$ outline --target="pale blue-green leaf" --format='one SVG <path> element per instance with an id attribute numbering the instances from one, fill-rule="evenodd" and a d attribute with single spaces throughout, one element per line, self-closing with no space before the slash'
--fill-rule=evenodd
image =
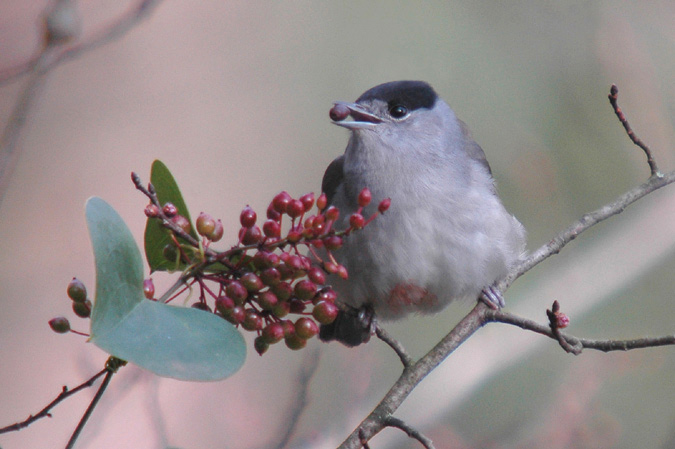
<path id="1" fill-rule="evenodd" d="M 87 202 L 86 215 L 95 255 L 97 275 L 96 297 L 92 314 L 91 341 L 102 349 L 117 357 L 131 362 L 162 376 L 186 380 L 220 380 L 236 372 L 244 362 L 246 349 L 243 337 L 231 324 L 212 314 L 195 309 L 174 307 L 144 299 L 142 288 L 143 271 L 140 253 L 130 232 L 119 215 L 104 201 L 99 198 L 92 198 Z"/>

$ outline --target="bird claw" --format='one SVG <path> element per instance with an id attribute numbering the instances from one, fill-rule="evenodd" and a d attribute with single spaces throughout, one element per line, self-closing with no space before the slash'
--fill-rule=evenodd
<path id="1" fill-rule="evenodd" d="M 506 306 L 505 301 L 501 292 L 497 287 L 493 286 L 488 286 L 483 289 L 479 298 L 479 300 L 485 303 L 489 307 L 494 310 L 498 310 Z"/>

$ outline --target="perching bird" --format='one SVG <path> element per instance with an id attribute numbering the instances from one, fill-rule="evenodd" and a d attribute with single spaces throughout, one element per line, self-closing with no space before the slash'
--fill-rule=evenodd
<path id="1" fill-rule="evenodd" d="M 433 313 L 441 310 L 454 300 L 477 299 L 483 291 L 496 308 L 504 305 L 502 294 L 491 285 L 505 275 L 523 256 L 525 248 L 525 230 L 519 221 L 506 211 L 496 191 L 493 178 L 483 150 L 472 138 L 466 127 L 429 84 L 419 81 L 398 81 L 379 85 L 365 92 L 353 103 L 336 102 L 330 114 L 335 124 L 351 130 L 351 136 L 344 154 L 333 161 L 326 170 L 322 185 L 330 203 L 341 211 L 335 229 L 347 229 L 350 215 L 358 209 L 357 196 L 365 186 L 371 190 L 373 201 L 362 213 L 367 218 L 383 198 L 391 198 L 391 206 L 387 212 L 344 240 L 344 246 L 333 254 L 348 269 L 349 280 L 331 279 L 339 301 L 353 307 L 353 311 L 341 311 L 334 323 L 321 326 L 320 336 L 323 341 L 337 340 L 348 346 L 355 346 L 370 340 L 372 315 L 382 319 L 399 319 L 411 313 Z M 354 120 L 344 121 L 349 115 Z"/>

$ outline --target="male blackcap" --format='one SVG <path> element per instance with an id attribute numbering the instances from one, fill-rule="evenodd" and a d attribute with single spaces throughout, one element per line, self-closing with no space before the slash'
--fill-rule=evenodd
<path id="1" fill-rule="evenodd" d="M 524 254 L 525 230 L 518 220 L 506 211 L 496 191 L 490 168 L 482 149 L 471 137 L 465 125 L 427 83 L 419 81 L 398 81 L 379 85 L 367 91 L 353 103 L 336 102 L 330 113 L 334 123 L 351 131 L 351 136 L 344 154 L 333 161 L 325 172 L 322 188 L 331 204 L 337 207 L 341 213 L 335 228 L 346 228 L 351 214 L 358 209 L 357 197 L 363 188 L 368 187 L 372 194 L 372 203 L 362 214 L 368 218 L 383 198 L 391 198 L 391 206 L 387 212 L 344 240 L 344 246 L 334 253 L 338 261 L 346 267 L 349 276 L 348 280 L 331 279 L 339 301 L 355 309 L 340 312 L 334 323 L 321 326 L 320 336 L 323 341 L 336 340 L 353 347 L 370 339 L 370 318 L 397 319 L 412 313 L 435 313 L 457 299 L 477 299 L 481 294 L 497 308 L 504 305 L 501 293 L 491 285 L 509 272 Z M 349 115 L 354 120 L 344 121 Z"/>

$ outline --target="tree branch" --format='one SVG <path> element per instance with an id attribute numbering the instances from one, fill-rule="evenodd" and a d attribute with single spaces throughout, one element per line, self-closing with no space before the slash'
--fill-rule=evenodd
<path id="1" fill-rule="evenodd" d="M 479 301 L 475 307 L 428 353 L 412 365 L 404 352 L 400 352 L 401 344 L 378 328 L 385 337 L 381 339 L 391 346 L 401 359 L 404 366 L 402 374 L 380 402 L 337 449 L 356 449 L 367 447 L 367 443 L 371 438 L 393 422 L 405 423 L 391 416 L 418 384 L 448 356 L 482 326 L 489 322 L 502 322 L 536 332 L 556 340 L 565 350 L 577 355 L 585 348 L 603 351 L 626 350 L 667 345 L 675 345 L 675 335 L 656 338 L 645 338 L 629 340 L 596 340 L 582 339 L 562 333 L 559 324 L 554 321 L 557 310 L 556 305 L 549 313 L 549 327 L 521 317 L 488 307 L 484 302 Z M 647 181 L 625 193 L 612 202 L 584 215 L 544 245 L 532 253 L 506 277 L 495 285 L 502 293 L 518 278 L 551 256 L 557 253 L 583 232 L 611 217 L 620 213 L 633 203 L 658 189 L 675 182 L 675 171 L 662 175 L 658 170 L 650 150 L 636 137 L 616 102 L 618 90 L 616 86 L 612 86 L 609 97 L 611 105 L 632 141 L 647 154 L 651 175 Z"/>

